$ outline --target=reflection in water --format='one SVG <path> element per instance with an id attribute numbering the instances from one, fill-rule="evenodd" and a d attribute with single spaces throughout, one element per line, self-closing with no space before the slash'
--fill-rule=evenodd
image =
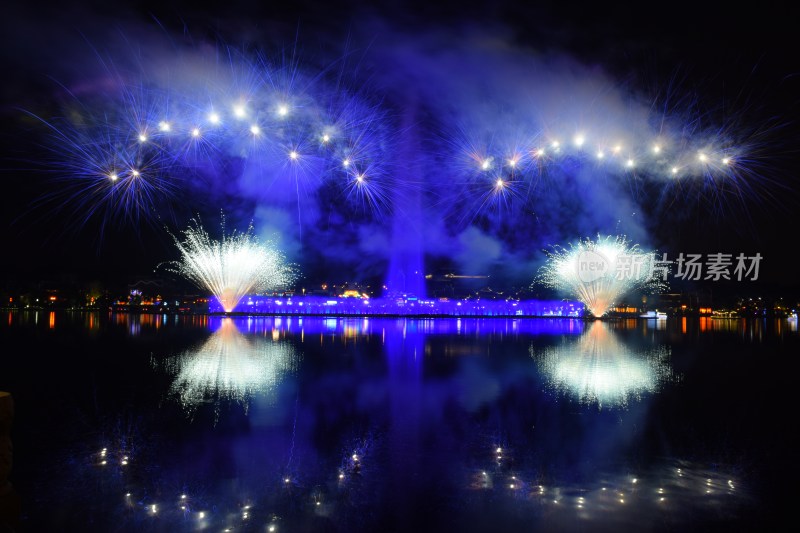
<path id="1" fill-rule="evenodd" d="M 533 471 L 511 470 L 500 467 L 498 461 L 487 461 L 485 468 L 474 472 L 467 487 L 479 497 L 488 493 L 496 497 L 513 500 L 515 508 L 526 508 L 541 517 L 540 530 L 589 531 L 600 527 L 602 531 L 649 530 L 667 530 L 684 528 L 699 516 L 712 511 L 722 517 L 726 514 L 734 515 L 753 503 L 752 493 L 740 477 L 731 470 L 709 469 L 700 464 L 679 460 L 669 460 L 638 471 L 622 473 L 618 471 L 601 474 L 583 483 L 566 483 L 555 480 L 544 480 Z"/>
<path id="2" fill-rule="evenodd" d="M 246 407 L 250 398 L 257 394 L 269 394 L 280 382 L 284 374 L 295 369 L 297 356 L 294 347 L 290 344 L 242 334 L 231 318 L 224 318 L 218 330 L 198 348 L 188 350 L 168 361 L 167 368 L 176 376 L 170 392 L 177 393 L 184 408 L 191 411 L 201 404 L 212 399 L 218 403 L 224 400 L 238 401 Z"/>
<path id="3" fill-rule="evenodd" d="M 670 348 L 663 345 L 637 351 L 624 344 L 602 321 L 595 321 L 578 340 L 568 339 L 560 345 L 546 348 L 540 351 L 531 347 L 530 352 L 539 362 L 553 388 L 558 391 L 566 392 L 578 398 L 581 403 L 594 403 L 611 406 L 626 406 L 631 398 L 640 398 L 642 394 L 656 392 L 664 383 L 674 379 L 669 362 Z"/>
<path id="4" fill-rule="evenodd" d="M 310 317 L 140 317 L 110 315 L 70 353 L 106 353 L 107 340 L 121 345 L 119 363 L 127 372 L 107 371 L 95 395 L 73 395 L 82 413 L 109 413 L 89 427 L 73 416 L 63 422 L 78 429 L 64 436 L 44 422 L 38 432 L 52 436 L 35 466 L 36 483 L 52 491 L 37 497 L 31 519 L 50 525 L 29 530 L 72 531 L 91 521 L 99 530 L 130 531 L 555 531 L 683 531 L 710 524 L 714 529 L 761 518 L 763 482 L 771 482 L 771 463 L 759 459 L 775 449 L 756 440 L 762 426 L 746 419 L 726 393 L 760 385 L 745 400 L 770 413 L 773 383 L 752 378 L 752 358 L 730 357 L 742 373 L 726 370 L 719 380 L 700 379 L 717 370 L 717 359 L 686 365 L 695 345 L 679 333 L 685 323 L 690 334 L 699 333 L 699 320 L 669 320 L 667 332 L 647 321 L 599 321 L 531 319 L 437 319 Z M 91 390 L 97 357 L 74 357 L 72 379 L 58 378 L 78 390 Z M 672 352 L 653 339 L 675 339 L 686 380 L 682 387 L 670 387 Z M 140 363 L 155 344 L 172 354 L 153 369 Z M 164 394 L 178 395 L 185 409 L 199 415 L 186 417 L 175 402 L 170 410 L 156 408 Z M 723 341 L 712 354 L 727 354 L 740 331 L 714 334 Z M 717 390 L 723 398 L 714 408 L 697 404 Z M 55 330 L 67 329 L 74 315 L 58 314 Z M 204 341 L 188 351 L 184 342 L 198 334 Z M 754 445 L 738 439 L 739 433 L 753 433 Z M 71 448 L 63 445 L 86 437 L 92 441 Z M 82 328 L 92 329 L 84 315 L 75 315 Z M 141 325 L 139 338 L 123 334 Z M 662 401 L 649 403 L 647 395 L 657 392 Z M 765 326 L 765 334 L 783 334 L 781 330 Z M 729 389 L 712 387 L 735 378 Z M 221 400 L 237 404 L 220 410 Z M 49 328 L 44 314 L 39 329 Z"/>

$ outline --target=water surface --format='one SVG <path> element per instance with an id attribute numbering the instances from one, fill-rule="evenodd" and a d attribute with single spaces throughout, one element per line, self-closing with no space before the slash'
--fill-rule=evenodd
<path id="1" fill-rule="evenodd" d="M 681 319 L 584 322 L 576 319 L 429 319 L 171 316 L 161 315 L 10 312 L 1 325 L 0 389 L 11 391 L 15 399 L 13 482 L 22 499 L 24 531 L 394 531 L 617 530 L 756 529 L 778 523 L 786 515 L 797 471 L 791 431 L 797 423 L 795 386 L 800 342 L 795 321 Z"/>

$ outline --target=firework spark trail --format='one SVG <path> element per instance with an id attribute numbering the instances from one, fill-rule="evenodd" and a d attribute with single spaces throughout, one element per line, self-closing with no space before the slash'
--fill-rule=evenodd
<path id="1" fill-rule="evenodd" d="M 154 216 L 173 200 L 215 193 L 214 186 L 225 187 L 232 181 L 239 182 L 238 195 L 263 197 L 268 191 L 271 203 L 302 206 L 297 209 L 317 209 L 315 195 L 323 184 L 332 184 L 343 201 L 375 216 L 390 208 L 385 191 L 391 181 L 384 165 L 390 130 L 383 109 L 373 103 L 365 90 L 347 90 L 340 78 L 332 82 L 326 72 L 300 68 L 300 64 L 272 65 L 259 54 L 255 59 L 229 48 L 229 64 L 202 56 L 166 58 L 167 67 L 138 65 L 138 71 L 121 73 L 111 61 L 104 63 L 103 79 L 114 89 L 98 94 L 81 94 L 70 91 L 58 117 L 49 118 L 27 113 L 46 126 L 49 138 L 45 146 L 52 156 L 44 163 L 61 182 L 43 198 L 61 208 L 72 207 L 82 223 L 93 216 L 138 222 L 138 218 Z"/>
<path id="2" fill-rule="evenodd" d="M 416 35 L 405 47 L 377 45 L 356 60 L 368 66 L 367 71 L 343 59 L 325 65 L 293 58 L 270 61 L 267 56 L 225 46 L 154 48 L 150 58 L 128 67 L 123 53 L 108 61 L 104 75 L 86 77 L 65 106 L 62 119 L 44 119 L 63 133 L 52 135 L 52 168 L 60 172 L 60 182 L 44 194 L 70 207 L 82 224 L 97 216 L 130 222 L 157 217 L 178 222 L 178 216 L 211 206 L 280 230 L 287 256 L 305 263 L 309 272 L 335 264 L 347 265 L 355 279 L 377 278 L 387 259 L 411 272 L 431 267 L 457 268 L 471 274 L 495 273 L 516 285 L 530 280 L 531 250 L 577 236 L 619 231 L 642 243 L 655 224 L 643 224 L 643 217 L 684 215 L 678 207 L 708 202 L 713 206 L 772 194 L 757 175 L 764 174 L 766 136 L 753 136 L 747 127 L 712 127 L 673 105 L 656 112 L 600 71 L 557 58 L 544 63 L 513 47 L 486 46 L 487 41 L 477 34 L 445 46 Z M 588 285 L 584 300 L 597 300 L 611 289 Z"/>
<path id="3" fill-rule="evenodd" d="M 602 237 L 598 235 L 597 240 L 586 239 L 571 245 L 569 249 L 557 247 L 547 252 L 547 262 L 542 268 L 537 280 L 549 288 L 569 292 L 585 304 L 588 311 L 597 317 L 604 315 L 610 307 L 632 290 L 658 291 L 666 287 L 654 252 L 641 250 L 637 244 L 632 244 L 623 236 L 610 236 Z"/>
<path id="4" fill-rule="evenodd" d="M 295 279 L 296 273 L 293 267 L 286 262 L 282 253 L 270 242 L 261 243 L 254 235 L 252 226 L 244 233 L 223 234 L 221 240 L 215 240 L 203 229 L 198 220 L 194 219 L 188 229 L 184 231 L 184 241 L 174 238 L 182 258 L 172 265 L 172 270 L 199 286 L 208 290 L 218 299 L 227 313 L 233 311 L 243 296 L 250 293 L 266 291 L 286 287 Z"/>
<path id="5" fill-rule="evenodd" d="M 240 176 L 246 186 L 262 190 L 276 182 L 279 195 L 288 194 L 291 181 L 293 201 L 315 191 L 326 178 L 333 178 L 350 201 L 380 212 L 388 204 L 387 177 L 388 106 L 374 105 L 367 96 L 341 90 L 338 83 L 327 83 L 326 74 L 303 69 L 295 58 L 290 65 L 271 64 L 262 54 L 253 59 L 242 52 L 228 48 L 229 63 L 218 63 L 207 58 L 166 58 L 169 76 L 160 75 L 157 67 L 122 76 L 110 62 L 106 72 L 117 91 L 83 103 L 77 97 L 67 107 L 64 119 L 45 122 L 57 130 L 51 149 L 66 156 L 54 166 L 68 166 L 117 189 L 142 158 L 159 158 L 147 175 L 134 176 L 190 188 L 193 180 L 185 178 L 217 168 L 226 157 L 241 158 L 245 163 Z M 643 129 L 641 115 L 606 111 L 580 92 L 602 91 L 587 77 L 590 88 L 576 89 L 578 104 L 555 106 L 571 120 L 555 116 L 538 120 L 517 101 L 507 101 L 506 108 L 518 109 L 500 131 L 498 121 L 483 121 L 469 128 L 440 123 L 444 136 L 451 139 L 438 161 L 461 186 L 449 189 L 477 189 L 475 213 L 491 208 L 505 209 L 514 196 L 517 201 L 529 196 L 542 176 L 561 176 L 564 166 L 590 169 L 595 173 L 631 179 L 644 177 L 670 188 L 693 177 L 707 187 L 718 182 L 740 192 L 750 165 L 745 147 L 735 145 L 725 131 L 685 133 L 679 126 Z M 465 105 L 459 115 L 468 123 L 479 112 Z M 535 90 L 545 103 L 552 98 L 546 83 Z M 127 192 L 131 202 L 141 202 L 135 192 Z M 166 194 L 180 192 L 163 186 L 158 189 Z M 557 76 L 552 76 L 553 92 L 560 85 Z M 107 202 L 103 195 L 84 202 Z M 452 94 L 457 101 L 467 96 Z M 582 117 L 576 128 L 575 116 Z M 95 143 L 88 153 L 84 147 Z M 102 130 L 113 130 L 111 137 Z"/>

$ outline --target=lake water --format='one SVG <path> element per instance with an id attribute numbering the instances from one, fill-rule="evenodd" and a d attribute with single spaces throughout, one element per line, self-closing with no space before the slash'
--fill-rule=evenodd
<path id="1" fill-rule="evenodd" d="M 22 502 L 21 531 L 348 531 L 616 531 L 755 530 L 773 528 L 792 515 L 797 482 L 796 446 L 800 341 L 796 322 L 784 319 L 733 320 L 695 319 L 588 321 L 573 319 L 430 319 L 108 315 L 10 311 L 0 323 L 0 389 L 13 393 L 16 409 L 12 432 L 14 463 L 11 479 Z"/>

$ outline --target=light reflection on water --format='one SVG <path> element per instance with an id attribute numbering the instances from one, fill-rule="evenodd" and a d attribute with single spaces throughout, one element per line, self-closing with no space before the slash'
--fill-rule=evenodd
<path id="1" fill-rule="evenodd" d="M 184 409 L 190 412 L 208 401 L 218 404 L 223 401 L 238 401 L 246 407 L 253 395 L 269 396 L 282 379 L 284 374 L 295 370 L 297 363 L 297 354 L 293 345 L 279 341 L 275 338 L 266 339 L 260 336 L 241 334 L 232 318 L 223 318 L 217 330 L 201 345 L 168 359 L 165 365 L 168 372 L 175 376 L 170 392 L 177 394 Z"/>
<path id="2" fill-rule="evenodd" d="M 98 437 L 114 431 L 99 421 L 85 443 L 87 461 L 59 461 L 75 470 L 93 501 L 79 501 L 71 483 L 55 487 L 66 505 L 120 531 L 267 531 L 316 530 L 379 531 L 424 530 L 428 512 L 439 531 L 448 524 L 462 531 L 504 530 L 497 524 L 537 526 L 543 530 L 657 530 L 731 518 L 754 504 L 748 476 L 723 461 L 684 460 L 688 455 L 665 453 L 676 441 L 683 450 L 694 450 L 690 437 L 658 433 L 664 442 L 644 443 L 640 427 L 655 425 L 658 432 L 703 424 L 703 419 L 662 425 L 651 414 L 656 397 L 662 400 L 659 413 L 676 419 L 692 412 L 678 409 L 684 383 L 670 365 L 683 356 L 680 377 L 690 369 L 697 336 L 744 339 L 754 345 L 769 337 L 797 335 L 789 322 L 694 320 L 585 322 L 567 319 L 426 319 L 275 317 L 144 316 L 124 315 L 74 319 L 92 339 L 113 328 L 120 334 L 112 340 L 131 349 L 117 364 L 133 366 L 144 355 L 148 370 L 137 398 L 106 396 L 113 406 L 130 401 L 137 421 L 142 398 L 170 402 L 179 416 L 156 409 L 146 414 L 168 438 L 149 449 Z M 171 351 L 172 339 L 153 348 L 147 343 L 177 331 L 192 332 L 192 340 Z M 130 430 L 147 443 L 159 432 L 143 422 Z M 216 419 L 181 416 L 214 404 Z M 69 326 L 71 319 L 57 314 L 53 331 Z M 217 408 L 223 401 L 243 406 L 237 411 Z M 742 443 L 724 442 L 734 457 Z M 8 323 L 17 325 L 21 315 L 9 313 Z M 52 325 L 42 319 L 39 328 L 49 333 Z M 694 387 L 707 386 L 706 374 Z"/>
<path id="3" fill-rule="evenodd" d="M 595 403 L 602 407 L 624 407 L 632 400 L 638 400 L 645 394 L 653 394 L 674 378 L 669 362 L 670 348 L 664 345 L 656 345 L 637 349 L 627 345 L 604 322 L 596 321 L 591 324 L 586 332 L 577 339 L 568 339 L 555 346 L 539 349 L 531 347 L 530 352 L 547 377 L 551 388 L 558 392 L 568 393 L 582 403 L 591 404 Z"/>
<path id="4" fill-rule="evenodd" d="M 546 530 L 570 531 L 597 530 L 621 531 L 630 528 L 663 530 L 675 527 L 686 527 L 692 519 L 705 514 L 735 516 L 736 512 L 754 504 L 752 493 L 738 475 L 730 471 L 712 470 L 687 461 L 662 461 L 645 469 L 629 472 L 598 473 L 595 479 L 582 483 L 563 484 L 548 482 L 524 471 L 501 471 L 489 464 L 486 469 L 474 472 L 468 488 L 478 495 L 490 494 L 497 498 L 525 507 L 542 517 L 538 525 Z"/>

